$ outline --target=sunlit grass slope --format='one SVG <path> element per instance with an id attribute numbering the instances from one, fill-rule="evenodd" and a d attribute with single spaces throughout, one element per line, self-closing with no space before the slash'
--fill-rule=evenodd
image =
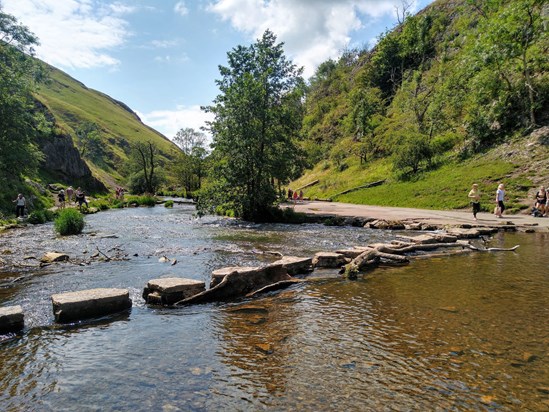
<path id="1" fill-rule="evenodd" d="M 98 91 L 89 88 L 58 69 L 50 67 L 50 81 L 40 86 L 37 97 L 49 110 L 55 117 L 57 125 L 66 133 L 70 134 L 77 145 L 75 130 L 84 122 L 93 122 L 100 126 L 102 143 L 106 153 L 103 159 L 94 159 L 90 166 L 94 171 L 100 169 L 119 180 L 125 176 L 124 165 L 128 158 L 131 145 L 136 142 L 153 142 L 160 152 L 159 163 L 165 164 L 174 157 L 177 150 L 174 144 L 163 135 L 142 123 L 135 113 L 124 104 Z M 85 160 L 90 163 L 90 159 Z"/>
<path id="2" fill-rule="evenodd" d="M 528 191 L 532 186 L 530 179 L 516 172 L 518 166 L 502 160 L 486 160 L 483 155 L 463 162 L 452 161 L 431 172 L 424 172 L 418 179 L 402 181 L 395 178 L 389 159 L 378 160 L 367 165 L 360 165 L 358 161 L 354 162 L 350 161 L 347 169 L 340 171 L 323 161 L 299 179 L 290 184 L 290 188 L 296 189 L 318 180 L 320 182 L 303 190 L 306 197 L 358 204 L 433 209 L 457 209 L 469 207 L 468 193 L 473 183 L 478 183 L 483 194 L 482 199 L 483 210 L 488 211 L 493 209 L 497 184 L 502 181 L 506 183 L 510 209 L 516 211 L 526 207 L 522 200 L 528 197 Z M 383 185 L 358 190 L 345 194 L 338 193 L 373 182 L 385 180 Z"/>

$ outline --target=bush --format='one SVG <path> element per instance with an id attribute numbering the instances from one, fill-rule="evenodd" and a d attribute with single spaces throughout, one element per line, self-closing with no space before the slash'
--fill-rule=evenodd
<path id="1" fill-rule="evenodd" d="M 173 208 L 174 204 L 174 201 L 172 200 L 167 200 L 164 204 L 165 207 L 168 208 Z"/>
<path id="2" fill-rule="evenodd" d="M 64 209 L 59 212 L 59 215 L 55 221 L 55 229 L 59 234 L 64 236 L 69 235 L 80 234 L 83 229 L 85 224 L 83 215 L 77 210 L 72 208 L 67 208 L 69 209 Z"/>
<path id="3" fill-rule="evenodd" d="M 47 222 L 47 218 L 44 211 L 42 210 L 36 210 L 32 212 L 31 212 L 28 217 L 28 222 L 32 224 L 42 224 Z"/>

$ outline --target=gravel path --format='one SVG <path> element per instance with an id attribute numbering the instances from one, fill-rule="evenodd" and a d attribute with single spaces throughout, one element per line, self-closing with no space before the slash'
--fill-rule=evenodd
<path id="1" fill-rule="evenodd" d="M 310 214 L 333 215 L 349 217 L 369 217 L 377 219 L 392 220 L 397 220 L 409 222 L 429 222 L 434 224 L 451 225 L 472 224 L 470 225 L 489 226 L 511 223 L 522 227 L 530 227 L 536 229 L 536 231 L 549 231 L 549 217 L 537 218 L 530 215 L 505 215 L 501 219 L 492 214 L 480 212 L 477 216 L 479 220 L 474 221 L 471 211 L 451 210 L 433 210 L 406 208 L 361 205 L 333 202 L 311 201 L 301 201 L 294 205 L 287 204 L 287 207 L 294 207 L 294 211 Z"/>

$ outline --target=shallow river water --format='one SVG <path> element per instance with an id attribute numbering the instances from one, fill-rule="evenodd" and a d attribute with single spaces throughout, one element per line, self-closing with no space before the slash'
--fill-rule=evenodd
<path id="1" fill-rule="evenodd" d="M 517 252 L 479 253 L 414 261 L 410 266 L 379 269 L 354 282 L 339 278 L 334 272 L 315 272 L 307 282 L 253 299 L 170 309 L 147 307 L 140 296 L 148 279 L 177 276 L 209 281 L 211 271 L 224 266 L 265 264 L 278 258 L 269 252 L 311 257 L 315 252 L 394 239 L 396 233 L 358 228 L 311 225 L 255 225 L 211 218 L 194 220 L 192 205 L 177 205 L 173 210 L 162 207 L 114 210 L 88 216 L 84 235 L 56 238 L 51 224 L 16 230 L 0 236 L 0 256 L 7 262 L 21 260 L 32 266 L 45 250 L 69 253 L 72 262 L 41 268 L 0 269 L 0 306 L 23 305 L 26 327 L 21 335 L 4 336 L 0 344 L 0 411 L 99 411 L 338 410 L 349 411 L 468 410 L 538 411 L 549 410 L 549 305 L 548 234 L 497 234 L 489 242 L 490 247 L 521 245 Z M 51 294 L 98 287 L 128 288 L 134 305 L 129 313 L 82 324 L 57 325 L 52 318 Z M 79 265 L 98 250 L 108 255 L 126 255 L 128 260 Z M 175 265 L 158 261 L 163 256 L 178 260 Z"/>

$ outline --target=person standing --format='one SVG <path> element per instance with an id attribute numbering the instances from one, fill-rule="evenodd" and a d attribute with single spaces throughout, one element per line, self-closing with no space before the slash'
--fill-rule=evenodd
<path id="1" fill-rule="evenodd" d="M 80 187 L 78 187 L 75 193 L 76 202 L 78 202 L 79 208 L 81 211 L 82 204 L 85 204 L 87 208 L 89 207 L 88 203 L 86 200 L 84 191 L 82 191 Z"/>
<path id="2" fill-rule="evenodd" d="M 20 193 L 19 193 L 17 197 L 13 202 L 16 203 L 16 217 L 24 217 L 25 212 L 26 200 L 24 196 Z"/>
<path id="3" fill-rule="evenodd" d="M 66 208 L 65 207 L 65 191 L 62 189 L 60 189 L 58 193 L 59 208 L 62 209 Z"/>
<path id="4" fill-rule="evenodd" d="M 71 203 L 73 198 L 74 190 L 72 186 L 69 186 L 66 190 L 66 194 L 67 200 L 69 204 Z"/>
<path id="5" fill-rule="evenodd" d="M 472 210 L 474 218 L 474 220 L 477 220 L 477 213 L 480 212 L 480 192 L 478 188 L 478 184 L 473 184 L 468 196 L 471 200 Z"/>
<path id="6" fill-rule="evenodd" d="M 501 218 L 505 209 L 505 203 L 504 205 L 505 195 L 504 184 L 499 184 L 496 193 L 496 202 L 497 204 L 496 209 L 496 213 L 495 213 L 498 218 Z"/>
<path id="7" fill-rule="evenodd" d="M 536 199 L 535 208 L 539 210 L 539 212 L 543 215 L 545 215 L 547 211 L 546 209 L 546 205 L 548 201 L 548 198 L 546 190 L 544 186 L 541 186 L 539 190 L 536 194 Z"/>

